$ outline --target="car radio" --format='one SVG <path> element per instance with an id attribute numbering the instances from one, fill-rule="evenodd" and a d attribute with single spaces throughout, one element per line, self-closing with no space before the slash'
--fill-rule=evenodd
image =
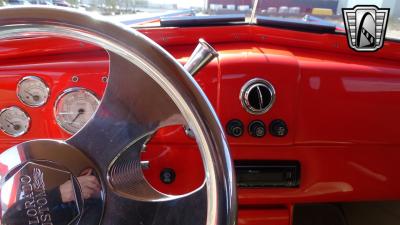
<path id="1" fill-rule="evenodd" d="M 300 163 L 297 161 L 235 161 L 235 167 L 237 182 L 238 186 L 244 188 L 252 188 L 275 187 L 289 187 L 291 188 L 298 187 L 300 183 Z"/>

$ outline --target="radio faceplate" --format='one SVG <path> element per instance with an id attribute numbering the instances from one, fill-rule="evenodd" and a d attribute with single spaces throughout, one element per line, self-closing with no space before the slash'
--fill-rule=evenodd
<path id="1" fill-rule="evenodd" d="M 238 187 L 245 188 L 262 188 L 273 187 L 294 188 L 299 186 L 300 182 L 300 163 L 297 161 L 235 161 L 235 167 L 237 183 Z"/>

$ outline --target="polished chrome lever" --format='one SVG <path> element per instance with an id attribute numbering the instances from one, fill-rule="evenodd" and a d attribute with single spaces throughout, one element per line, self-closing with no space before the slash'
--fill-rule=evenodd
<path id="1" fill-rule="evenodd" d="M 218 54 L 216 50 L 208 43 L 203 39 L 199 39 L 199 43 L 184 66 L 185 69 L 193 76 L 202 68 L 205 66 L 216 57 L 218 57 Z"/>

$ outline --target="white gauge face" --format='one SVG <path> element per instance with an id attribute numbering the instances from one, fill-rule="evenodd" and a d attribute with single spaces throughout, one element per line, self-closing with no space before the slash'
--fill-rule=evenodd
<path id="1" fill-rule="evenodd" d="M 27 76 L 29 77 L 25 77 L 18 83 L 17 94 L 18 98 L 25 104 L 32 107 L 38 107 L 43 105 L 46 103 L 49 96 L 49 89 L 47 85 L 45 84 L 43 80 L 38 77 L 32 76 Z"/>
<path id="2" fill-rule="evenodd" d="M 55 110 L 55 116 L 56 120 L 60 127 L 69 133 L 73 134 L 80 130 L 89 120 L 95 112 L 99 104 L 99 101 L 95 95 L 91 92 L 85 89 L 81 88 L 74 88 L 65 91 L 58 99 L 56 103 Z"/>
<path id="3" fill-rule="evenodd" d="M 21 109 L 17 107 L 13 106 L 12 107 L 6 108 L 0 111 L 0 129 L 6 134 L 11 136 L 16 137 L 20 136 L 24 134 L 28 131 L 30 123 L 30 119 L 28 115 Z"/>

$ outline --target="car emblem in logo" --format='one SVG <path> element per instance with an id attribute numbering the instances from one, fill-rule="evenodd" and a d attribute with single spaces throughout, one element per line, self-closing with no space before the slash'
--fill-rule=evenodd
<path id="1" fill-rule="evenodd" d="M 347 35 L 348 43 L 351 48 L 357 51 L 375 51 L 383 47 L 383 44 L 385 37 L 388 17 L 390 9 L 388 8 L 380 8 L 370 5 L 372 6 L 357 6 L 351 9 L 347 8 L 343 8 L 343 14 Z"/>

